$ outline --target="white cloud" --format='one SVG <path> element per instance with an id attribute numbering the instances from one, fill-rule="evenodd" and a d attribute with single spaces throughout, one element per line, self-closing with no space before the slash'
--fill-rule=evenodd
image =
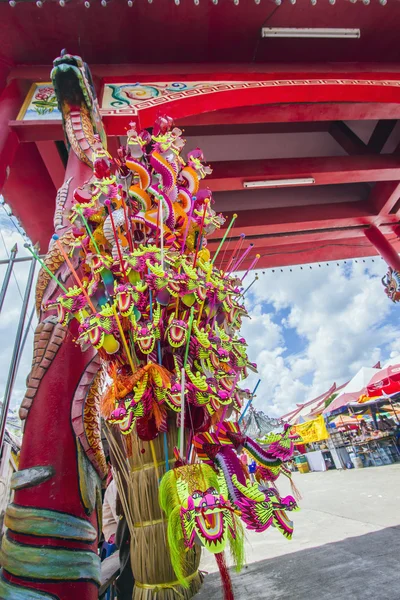
<path id="1" fill-rule="evenodd" d="M 330 266 L 292 267 L 292 273 L 287 267 L 283 270 L 267 271 L 251 289 L 247 298 L 251 315 L 255 314 L 255 326 L 244 325 L 243 332 L 249 345 L 249 356 L 259 364 L 259 375 L 262 381 L 254 404 L 274 416 L 279 416 L 294 408 L 296 404 L 313 398 L 329 388 L 334 381 L 339 384 L 351 378 L 361 366 L 372 366 L 379 360 L 400 353 L 400 328 L 388 322 L 389 314 L 397 308 L 386 298 L 380 279 L 386 270 L 385 263 L 379 259 L 369 260 L 365 262 L 330 263 Z M 302 348 L 295 355 L 290 346 L 290 340 L 294 333 L 300 337 Z M 262 315 L 262 307 L 267 305 L 271 313 Z M 285 308 L 285 317 L 279 314 Z"/>

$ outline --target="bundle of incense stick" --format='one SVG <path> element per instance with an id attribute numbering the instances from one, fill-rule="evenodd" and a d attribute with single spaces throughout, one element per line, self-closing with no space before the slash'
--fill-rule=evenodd
<path id="1" fill-rule="evenodd" d="M 186 554 L 187 574 L 191 583 L 187 589 L 177 583 L 175 574 L 170 561 L 166 531 L 167 521 L 158 503 L 158 493 L 159 481 L 165 472 L 164 448 L 160 436 L 151 442 L 143 442 L 133 433 L 128 437 L 123 439 L 117 427 L 107 427 L 106 437 L 118 466 L 114 473 L 116 484 L 131 535 L 131 561 L 135 584 L 132 600 L 149 600 L 153 598 L 160 600 L 175 600 L 180 597 L 187 600 L 195 595 L 201 587 L 203 576 L 199 570 L 201 550 L 197 545 Z M 167 434 L 169 453 L 172 457 L 177 434 L 176 424 L 172 420 Z"/>

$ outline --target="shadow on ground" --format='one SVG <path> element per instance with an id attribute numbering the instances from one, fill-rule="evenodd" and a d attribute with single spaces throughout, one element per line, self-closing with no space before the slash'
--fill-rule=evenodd
<path id="1" fill-rule="evenodd" d="M 284 600 L 400 600 L 400 526 L 386 528 L 379 531 L 310 549 L 251 564 L 240 573 L 231 572 L 234 591 L 235 600 Z M 223 596 L 218 572 L 206 577 L 205 584 L 195 600 L 222 600 Z"/>

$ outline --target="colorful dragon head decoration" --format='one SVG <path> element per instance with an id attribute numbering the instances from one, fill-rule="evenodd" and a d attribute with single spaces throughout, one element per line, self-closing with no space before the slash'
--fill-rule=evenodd
<path id="1" fill-rule="evenodd" d="M 386 275 L 382 279 L 382 283 L 385 289 L 386 294 L 390 300 L 395 303 L 400 301 L 400 273 L 392 269 L 390 266 Z"/>
<path id="2" fill-rule="evenodd" d="M 82 161 L 91 166 L 91 162 L 86 153 L 86 148 L 78 142 L 79 137 L 73 135 L 74 130 L 82 129 L 85 134 L 81 138 L 85 143 L 89 142 L 92 149 L 106 147 L 107 139 L 102 123 L 95 89 L 88 65 L 78 56 L 70 55 L 64 50 L 58 58 L 54 60 L 51 75 L 52 82 L 58 99 L 62 98 L 63 106 L 59 107 L 62 114 L 64 129 L 67 135 L 68 142 L 72 145 L 74 151 Z M 98 140 L 93 136 L 98 135 Z"/>
<path id="3" fill-rule="evenodd" d="M 216 467 L 225 474 L 229 498 L 248 529 L 262 532 L 274 524 L 288 540 L 292 537 L 293 525 L 287 516 L 286 511 L 298 510 L 297 503 L 292 496 L 281 499 L 276 489 L 271 487 L 268 481 L 275 481 L 280 472 L 291 478 L 289 469 L 285 468 L 284 463 L 292 458 L 294 450 L 293 446 L 288 447 L 286 435 L 286 430 L 281 434 L 272 435 L 270 443 L 264 448 L 246 436 L 242 434 L 238 424 L 233 422 L 224 422 L 219 425 L 218 433 L 209 432 L 196 435 L 194 439 L 194 446 L 199 459 L 208 464 Z M 263 479 L 257 476 L 257 481 L 251 482 L 249 475 L 237 455 L 244 451 L 249 454 L 252 459 L 256 461 L 257 468 L 269 473 L 271 468 L 278 470 L 275 479 L 267 477 Z"/>
<path id="4" fill-rule="evenodd" d="M 159 498 L 160 504 L 168 518 L 168 537 L 174 569 L 179 581 L 185 586 L 184 563 L 186 550 L 199 542 L 209 551 L 214 554 L 221 554 L 229 543 L 236 565 L 240 568 L 243 558 L 243 553 L 241 548 L 243 541 L 243 535 L 237 515 L 228 498 L 226 485 L 224 477 L 221 473 L 217 474 L 210 466 L 202 464 L 196 464 L 179 467 L 167 472 L 162 480 L 159 491 Z"/>

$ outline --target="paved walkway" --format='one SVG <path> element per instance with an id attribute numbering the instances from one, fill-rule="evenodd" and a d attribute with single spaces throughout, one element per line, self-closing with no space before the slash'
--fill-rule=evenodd
<path id="1" fill-rule="evenodd" d="M 235 600 L 265 599 L 273 600 L 400 600 L 400 464 L 390 466 L 346 471 L 332 471 L 324 473 L 296 474 L 295 480 L 303 495 L 300 512 L 294 513 L 295 531 L 293 538 L 289 543 L 275 528 L 262 534 L 249 533 L 246 545 L 247 566 L 240 574 L 232 573 L 235 595 Z M 201 567 L 210 573 L 197 600 L 222 600 L 221 588 L 213 557 L 204 553 Z M 283 481 L 279 488 L 283 495 L 291 492 Z"/>

